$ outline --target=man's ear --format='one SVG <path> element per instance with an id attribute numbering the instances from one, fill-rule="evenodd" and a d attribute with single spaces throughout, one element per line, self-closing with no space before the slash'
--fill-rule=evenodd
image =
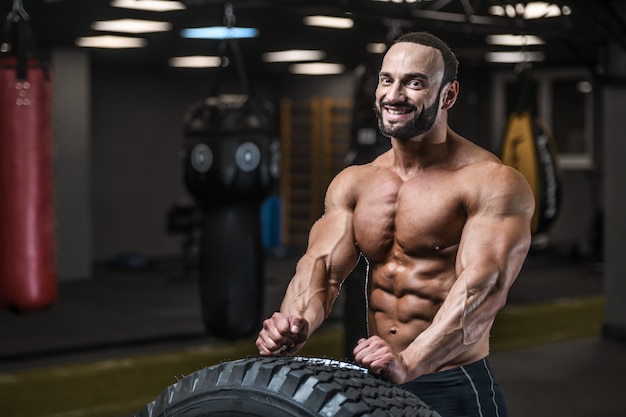
<path id="1" fill-rule="evenodd" d="M 459 84 L 457 80 L 454 80 L 448 84 L 444 89 L 444 93 L 442 96 L 442 103 L 441 107 L 443 110 L 447 110 L 451 108 L 455 103 L 458 96 L 459 90 Z"/>

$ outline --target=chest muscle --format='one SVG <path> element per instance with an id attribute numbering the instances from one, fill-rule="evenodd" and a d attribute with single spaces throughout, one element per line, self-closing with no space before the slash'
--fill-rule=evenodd
<path id="1" fill-rule="evenodd" d="M 381 261 L 388 256 L 394 245 L 398 247 L 407 255 L 418 256 L 425 252 L 439 251 L 458 244 L 466 215 L 460 192 L 452 181 L 425 179 L 397 183 L 392 187 L 370 188 L 366 187 L 364 192 L 360 193 L 354 213 L 355 236 L 360 249 L 371 261 Z"/>

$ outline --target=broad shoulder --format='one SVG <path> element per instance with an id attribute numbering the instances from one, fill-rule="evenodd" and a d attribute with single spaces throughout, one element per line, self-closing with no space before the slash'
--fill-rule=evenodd
<path id="1" fill-rule="evenodd" d="M 327 189 L 326 193 L 325 202 L 326 210 L 332 209 L 332 208 L 337 206 L 346 207 L 354 207 L 356 203 L 357 191 L 357 185 L 361 182 L 363 177 L 367 175 L 364 172 L 363 166 L 358 166 L 349 166 L 340 171 L 332 180 Z"/>
<path id="2" fill-rule="evenodd" d="M 497 207 L 501 210 L 508 210 L 533 212 L 535 203 L 533 194 L 528 182 L 519 171 L 501 162 L 496 158 L 495 160 L 482 160 L 466 166 L 460 171 L 464 184 L 466 203 L 469 211 L 478 211 Z"/>
<path id="3" fill-rule="evenodd" d="M 332 180 L 327 190 L 326 197 L 327 204 L 335 202 L 352 206 L 356 204 L 357 199 L 373 192 L 382 193 L 388 189 L 392 189 L 397 190 L 401 181 L 385 164 L 381 163 L 380 157 L 373 161 L 365 164 L 348 166 L 339 172 Z"/>
<path id="4" fill-rule="evenodd" d="M 468 164 L 462 168 L 462 175 L 466 177 L 471 184 L 481 189 L 489 189 L 495 187 L 499 190 L 502 186 L 505 189 L 511 186 L 516 188 L 520 187 L 525 188 L 529 184 L 520 172 L 514 168 L 503 163 L 497 159 L 485 159 Z"/>

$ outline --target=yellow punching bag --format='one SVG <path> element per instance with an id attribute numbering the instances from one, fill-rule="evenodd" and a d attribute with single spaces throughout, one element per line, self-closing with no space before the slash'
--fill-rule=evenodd
<path id="1" fill-rule="evenodd" d="M 509 117 L 504 138 L 502 145 L 501 158 L 504 163 L 515 168 L 522 173 L 529 183 L 535 196 L 536 207 L 531 226 L 533 235 L 545 233 L 555 221 L 560 210 L 561 198 L 561 174 L 557 158 L 557 149 L 553 137 L 545 125 L 538 116 L 534 116 L 528 111 L 512 113 Z"/>

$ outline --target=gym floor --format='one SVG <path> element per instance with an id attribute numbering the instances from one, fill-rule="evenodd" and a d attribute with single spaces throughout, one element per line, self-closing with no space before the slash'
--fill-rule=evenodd
<path id="1" fill-rule="evenodd" d="M 178 260 L 160 260 L 138 270 L 113 269 L 104 265 L 96 267 L 91 280 L 60 283 L 58 302 L 48 311 L 18 315 L 0 312 L 0 417 L 129 417 L 180 377 L 202 367 L 255 354 L 254 337 L 233 341 L 221 340 L 207 333 L 202 322 L 197 277 L 184 271 Z M 554 251 L 532 252 L 510 293 L 507 306 L 499 315 L 492 333 L 492 365 L 507 397 L 511 416 L 621 417 L 626 415 L 626 405 L 621 397 L 626 387 L 626 342 L 603 337 L 603 289 L 601 265 Z M 345 359 L 342 318 L 344 303 L 341 295 L 329 320 L 310 341 L 303 355 Z M 266 262 L 265 317 L 277 308 L 287 283 L 294 269 L 297 253 L 283 256 L 268 256 Z"/>

